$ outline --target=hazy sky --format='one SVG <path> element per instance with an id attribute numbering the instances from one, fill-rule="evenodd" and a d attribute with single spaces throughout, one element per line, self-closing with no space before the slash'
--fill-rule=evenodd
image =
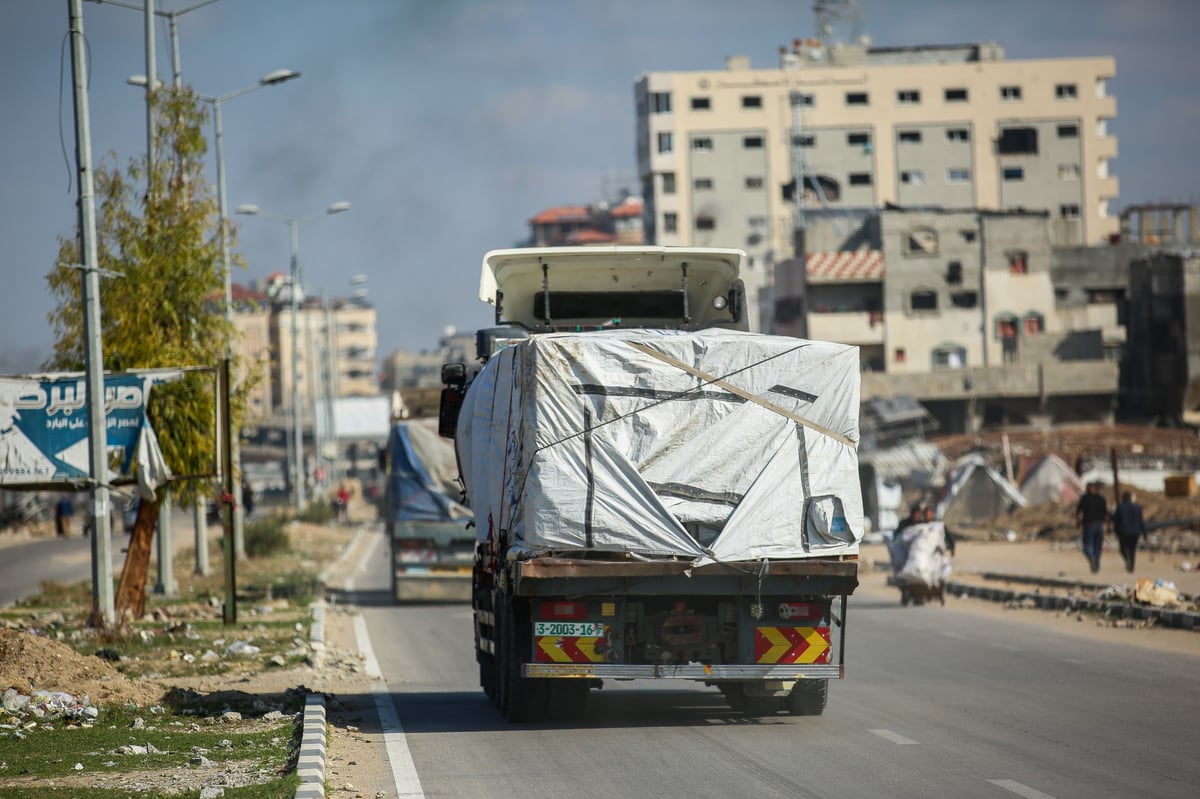
<path id="1" fill-rule="evenodd" d="M 754 67 L 774 67 L 779 46 L 815 33 L 811 2 L 791 0 L 222 0 L 178 17 L 183 80 L 205 95 L 226 95 L 281 67 L 302 71 L 303 78 L 230 100 L 222 107 L 229 207 L 251 202 L 282 216 L 305 217 L 343 200 L 354 210 L 300 225 L 300 253 L 309 293 L 346 296 L 350 275 L 366 274 L 370 298 L 379 310 L 379 352 L 432 349 L 446 325 L 469 330 L 490 321 L 490 310 L 477 299 L 479 264 L 485 250 L 512 245 L 527 236 L 527 219 L 550 205 L 592 202 L 636 175 L 633 84 L 641 72 L 723 68 L 726 55 L 749 54 Z M 1118 115 L 1109 130 L 1119 138 L 1120 205 L 1161 200 L 1196 202 L 1200 190 L 1198 94 L 1200 1 L 1179 0 L 860 0 L 865 32 L 880 46 L 998 41 L 1010 58 L 1115 56 Z M 75 219 L 74 140 L 67 0 L 0 0 L 0 375 L 36 370 L 52 349 L 46 276 L 57 253 L 57 236 L 72 233 Z M 143 94 L 125 78 L 145 72 L 144 27 L 141 12 L 84 1 L 84 27 L 90 47 L 92 145 L 96 158 L 123 165 L 146 150 Z M 260 218 L 234 216 L 248 269 L 234 271 L 236 283 L 289 268 L 288 226 Z M 170 50 L 165 19 L 156 27 L 159 75 L 170 81 Z M 196 0 L 157 0 L 157 9 L 179 12 Z M 210 158 L 207 177 L 216 186 L 215 161 Z"/>

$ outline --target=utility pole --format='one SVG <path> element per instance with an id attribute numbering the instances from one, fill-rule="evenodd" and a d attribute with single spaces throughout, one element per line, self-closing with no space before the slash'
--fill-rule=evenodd
<path id="1" fill-rule="evenodd" d="M 83 264 L 81 294 L 84 306 L 85 365 L 89 442 L 91 512 L 93 521 L 92 548 L 93 605 L 91 624 L 109 627 L 115 622 L 107 454 L 107 445 L 99 275 L 88 97 L 88 82 L 81 0 L 68 0 L 76 129 L 76 149 L 79 202 L 80 253 Z"/>

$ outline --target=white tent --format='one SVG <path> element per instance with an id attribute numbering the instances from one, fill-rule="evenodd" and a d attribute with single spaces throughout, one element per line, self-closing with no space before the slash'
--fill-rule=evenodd
<path id="1" fill-rule="evenodd" d="M 1085 490 L 1084 484 L 1065 461 L 1055 455 L 1048 455 L 1040 460 L 1029 470 L 1021 481 L 1020 492 L 1029 505 L 1075 503 Z"/>
<path id="2" fill-rule="evenodd" d="M 981 523 L 990 521 L 1010 511 L 1014 506 L 1025 507 L 1028 503 L 1016 486 L 988 464 L 982 456 L 972 453 L 957 459 L 947 480 L 946 487 L 937 507 L 937 515 L 948 522 Z"/>

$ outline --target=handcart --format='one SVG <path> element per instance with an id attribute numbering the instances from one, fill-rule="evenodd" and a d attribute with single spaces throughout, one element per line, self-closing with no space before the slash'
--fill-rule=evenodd
<path id="1" fill-rule="evenodd" d="M 944 553 L 934 543 L 943 540 L 942 525 L 921 524 L 912 526 L 897 532 L 888 540 L 887 545 L 892 571 L 888 583 L 899 588 L 901 594 L 900 601 L 902 606 L 917 605 L 936 599 L 941 605 L 945 604 L 944 592 L 948 568 L 945 564 Z"/>

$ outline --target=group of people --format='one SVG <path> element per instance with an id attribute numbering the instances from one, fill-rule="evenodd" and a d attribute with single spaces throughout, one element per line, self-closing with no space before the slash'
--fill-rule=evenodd
<path id="1" fill-rule="evenodd" d="M 1110 514 L 1105 497 L 1100 492 L 1098 483 L 1093 482 L 1088 484 L 1086 491 L 1080 498 L 1076 508 L 1076 523 L 1080 527 L 1083 552 L 1094 574 L 1099 571 L 1104 538 L 1109 529 L 1116 533 L 1119 549 L 1128 573 L 1134 572 L 1137 548 L 1140 540 L 1145 537 L 1147 532 L 1141 506 L 1135 501 L 1130 491 L 1124 491 L 1119 502 Z"/>

